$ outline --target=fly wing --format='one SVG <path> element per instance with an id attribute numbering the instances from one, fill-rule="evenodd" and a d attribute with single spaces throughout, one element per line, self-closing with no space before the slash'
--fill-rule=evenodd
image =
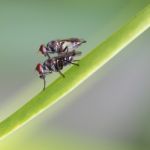
<path id="1" fill-rule="evenodd" d="M 80 51 L 72 50 L 72 51 L 60 53 L 57 57 L 58 58 L 64 58 L 70 56 L 78 56 L 82 54 L 82 52 Z"/>
<path id="2" fill-rule="evenodd" d="M 65 42 L 79 42 L 81 40 L 77 38 L 66 38 L 68 39 L 63 39 L 60 41 Z"/>
<path id="3" fill-rule="evenodd" d="M 67 38 L 69 39 L 64 39 L 61 41 L 73 42 L 86 43 L 86 40 L 78 38 Z"/>

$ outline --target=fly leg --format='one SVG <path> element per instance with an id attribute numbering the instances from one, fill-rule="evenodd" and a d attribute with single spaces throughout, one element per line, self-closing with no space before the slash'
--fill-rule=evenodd
<path id="1" fill-rule="evenodd" d="M 47 57 L 50 59 L 51 58 L 49 54 L 50 53 L 47 53 Z"/>
<path id="2" fill-rule="evenodd" d="M 72 61 L 67 61 L 70 63 L 76 66 L 79 66 L 79 64 L 71 62 Z"/>
<path id="3" fill-rule="evenodd" d="M 45 76 L 50 73 L 53 73 L 50 71 L 48 72 L 46 72 L 42 74 L 43 75 L 39 77 L 43 79 L 43 81 L 44 85 L 43 90 L 44 91 L 46 87 L 46 81 Z"/>
<path id="4" fill-rule="evenodd" d="M 56 64 L 57 72 L 59 72 L 60 75 L 64 78 L 65 78 L 64 74 L 59 70 L 63 69 L 58 65 L 60 64 Z"/>
<path id="5" fill-rule="evenodd" d="M 64 60 L 67 62 L 72 64 L 76 66 L 79 66 L 79 64 L 71 62 L 72 61 Z"/>
<path id="6" fill-rule="evenodd" d="M 64 53 L 66 50 L 66 54 L 68 54 L 68 48 L 67 45 L 64 49 Z"/>
<path id="7" fill-rule="evenodd" d="M 44 86 L 43 90 L 44 92 L 46 85 L 46 81 L 44 76 L 43 80 L 44 82 Z"/>
<path id="8" fill-rule="evenodd" d="M 59 74 L 64 78 L 65 78 L 64 74 L 59 70 L 58 69 Z"/>
<path id="9" fill-rule="evenodd" d="M 79 60 L 72 60 L 75 61 L 81 61 Z"/>
<path id="10" fill-rule="evenodd" d="M 43 74 L 39 76 L 42 80 L 43 78 L 44 87 L 43 88 L 43 92 L 45 90 L 46 84 L 45 74 Z"/>

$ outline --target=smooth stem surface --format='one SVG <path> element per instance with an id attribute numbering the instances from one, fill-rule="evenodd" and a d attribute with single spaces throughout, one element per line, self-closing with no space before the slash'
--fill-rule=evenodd
<path id="1" fill-rule="evenodd" d="M 31 119 L 36 116 L 41 112 L 57 101 L 77 86 L 86 79 L 93 73 L 102 66 L 114 56 L 119 52 L 139 35 L 147 29 L 149 28 L 150 24 L 150 5 L 149 5 L 145 8 L 138 14 L 128 23 L 119 30 L 112 35 L 105 41 L 104 42 L 94 49 L 87 55 L 81 59 L 80 63 L 80 67 L 73 66 L 67 71 L 65 73 L 66 78 L 65 79 L 61 77 L 60 77 L 53 82 L 53 83 L 48 86 L 44 92 L 43 91 L 33 98 L 27 103 L 7 118 L 0 123 L 0 138 L 1 138 L 10 133 L 19 127 L 26 123 Z"/>

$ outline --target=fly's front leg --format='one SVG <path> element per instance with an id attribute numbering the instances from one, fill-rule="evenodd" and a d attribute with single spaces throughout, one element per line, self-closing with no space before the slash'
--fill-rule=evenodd
<path id="1" fill-rule="evenodd" d="M 46 84 L 45 74 L 43 72 L 43 74 L 39 76 L 42 80 L 43 78 L 44 87 L 43 88 L 43 92 L 45 90 Z"/>
<path id="2" fill-rule="evenodd" d="M 40 76 L 41 79 L 43 79 L 44 87 L 43 88 L 43 92 L 45 90 L 46 86 L 46 77 L 45 79 L 46 75 L 50 74 L 48 73 L 53 73 L 50 71 L 46 72 L 45 72 L 41 75 Z"/>
<path id="3" fill-rule="evenodd" d="M 44 85 L 43 92 L 45 90 L 46 86 L 46 80 L 44 76 L 43 81 L 44 81 Z"/>

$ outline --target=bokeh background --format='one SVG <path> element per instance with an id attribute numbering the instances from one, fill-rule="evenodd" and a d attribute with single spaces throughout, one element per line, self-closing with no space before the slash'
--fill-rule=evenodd
<path id="1" fill-rule="evenodd" d="M 50 108 L 16 131 L 0 142 L 0 150 L 51 150 L 49 149 L 58 150 L 101 150 L 99 149 L 111 150 L 148 149 L 150 145 L 150 79 L 150 45 L 149 41 L 150 37 L 150 30 L 147 30 L 120 53 L 110 61 L 81 85 Z M 80 37 L 89 41 L 79 49 L 83 52 L 83 56 L 132 18 L 135 14 L 149 4 L 150 0 L 94 0 L 90 1 L 84 0 L 45 0 L 41 1 L 37 0 L 31 0 L 21 1 L 17 0 L 7 1 L 0 0 L 0 120 L 2 120 L 12 113 L 38 93 L 42 89 L 43 83 L 38 77 L 35 71 L 35 66 L 37 62 L 42 62 L 44 58 L 37 52 L 40 44 L 45 43 L 53 39 L 72 37 Z M 54 73 L 47 78 L 48 84 L 60 75 Z"/>

